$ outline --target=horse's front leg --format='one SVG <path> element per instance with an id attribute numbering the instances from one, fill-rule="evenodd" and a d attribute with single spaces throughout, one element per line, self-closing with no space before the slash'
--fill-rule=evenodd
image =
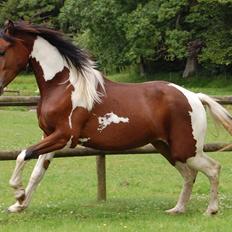
<path id="1" fill-rule="evenodd" d="M 22 192 L 22 193 L 21 197 L 16 197 L 16 203 L 12 205 L 8 208 L 8 211 L 13 213 L 14 212 L 19 212 L 27 208 L 30 203 L 32 196 L 33 193 L 36 189 L 38 185 L 42 179 L 44 175 L 50 164 L 50 163 L 54 156 L 54 153 L 47 153 L 49 154 L 41 155 L 40 155 L 36 164 L 34 168 L 25 191 L 23 190 L 25 189 L 21 188 Z"/>
<path id="2" fill-rule="evenodd" d="M 37 144 L 28 148 L 25 153 L 24 159 L 25 161 L 34 158 L 38 158 L 40 154 L 41 155 L 52 152 L 56 150 L 59 150 L 65 147 L 68 143 L 71 138 L 71 134 L 69 133 L 65 133 L 65 129 L 61 129 L 57 131 L 56 131 L 42 140 Z"/>
<path id="3" fill-rule="evenodd" d="M 11 212 L 17 212 L 22 210 L 29 202 L 31 197 L 31 193 L 36 186 L 38 182 L 42 179 L 44 172 L 41 173 L 42 164 L 46 157 L 41 157 L 38 161 L 30 179 L 29 184 L 26 190 L 26 195 L 22 183 L 22 172 L 27 160 L 33 157 L 37 158 L 37 156 L 63 148 L 68 142 L 71 137 L 63 134 L 65 133 L 57 133 L 57 132 L 52 134 L 44 139 L 39 143 L 27 149 L 22 151 L 17 158 L 16 162 L 16 166 L 12 175 L 10 182 L 11 187 L 15 190 L 15 195 L 17 202 L 7 209 Z M 49 156 L 48 158 L 53 158 Z M 39 175 L 36 174 L 39 173 Z"/>
<path id="4" fill-rule="evenodd" d="M 23 169 L 26 163 L 25 158 L 26 154 L 26 150 L 23 150 L 17 157 L 16 161 L 16 165 L 11 178 L 9 182 L 10 186 L 14 189 L 15 193 L 15 197 L 18 202 L 23 201 L 25 197 L 25 191 L 22 184 L 22 175 Z"/>

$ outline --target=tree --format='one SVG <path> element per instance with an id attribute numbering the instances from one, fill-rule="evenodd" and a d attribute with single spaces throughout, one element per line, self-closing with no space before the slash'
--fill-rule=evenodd
<path id="1" fill-rule="evenodd" d="M 66 33 L 72 36 L 75 42 L 92 52 L 96 57 L 101 68 L 109 72 L 118 71 L 128 66 L 136 64 L 140 69 L 141 76 L 145 73 L 149 65 L 154 67 L 157 62 L 162 63 L 162 66 L 166 68 L 169 63 L 180 63 L 182 70 L 186 61 L 186 65 L 184 77 L 194 73 L 197 69 L 198 64 L 207 69 L 216 71 L 232 69 L 232 4 L 231 0 L 131 0 L 45 0 L 38 1 L 34 0 L 0 0 L 0 23 L 4 23 L 5 20 L 9 18 L 15 20 L 22 18 L 35 23 L 45 23 L 57 29 L 61 29 Z M 191 50 L 188 44 L 194 44 L 194 41 L 201 41 L 204 45 L 202 49 Z"/>
<path id="2" fill-rule="evenodd" d="M 192 41 L 188 43 L 188 53 L 187 60 L 184 72 L 183 73 L 183 77 L 186 78 L 197 72 L 198 60 L 198 55 L 202 48 L 203 44 L 199 39 Z"/>
<path id="3" fill-rule="evenodd" d="M 63 0 L 39 0 L 41 1 L 33 0 L 9 0 L 7 1 L 3 1 L 1 4 L 1 8 L 0 23 L 3 24 L 6 19 L 18 20 L 21 19 L 35 23 L 46 23 L 51 26 L 56 26 L 58 23 L 56 18 L 59 13 L 61 7 L 63 6 L 64 2 Z"/>
<path id="4" fill-rule="evenodd" d="M 204 46 L 200 55 L 199 56 L 199 61 L 204 67 L 212 70 L 216 69 L 220 67 L 225 69 L 227 67 L 232 65 L 232 14 L 231 16 L 232 8 L 232 2 L 229 0 L 201 0 L 191 8 L 191 9 L 185 20 L 188 28 L 191 34 L 191 38 L 199 39 L 204 42 Z"/>
<path id="5" fill-rule="evenodd" d="M 89 48 L 99 59 L 101 65 L 112 71 L 112 69 L 116 70 L 135 63 L 140 64 L 141 73 L 144 73 L 144 64 L 149 60 L 155 61 L 160 59 L 169 60 L 173 60 L 177 58 L 182 59 L 186 54 L 185 44 L 189 36 L 188 32 L 177 28 L 176 23 L 176 15 L 181 8 L 186 5 L 186 0 L 172 0 L 167 4 L 166 0 L 151 1 L 147 0 L 139 1 L 99 0 L 91 1 L 75 0 L 65 1 L 65 4 L 61 11 L 60 18 L 63 28 L 77 34 L 75 39 L 79 42 L 83 43 L 84 46 Z"/>
<path id="6" fill-rule="evenodd" d="M 64 7 L 62 8 L 60 17 L 61 21 L 61 25 L 66 27 L 66 29 L 70 30 L 76 34 L 75 39 L 78 42 L 83 46 L 88 48 L 98 58 L 100 66 L 108 70 L 115 71 L 128 64 L 128 63 L 125 57 L 125 51 L 127 43 L 123 29 L 121 25 L 120 16 L 124 13 L 124 8 L 120 1 L 112 0 L 98 0 L 92 1 L 78 0 L 76 1 L 66 1 Z M 64 17 L 69 13 L 70 17 Z"/>

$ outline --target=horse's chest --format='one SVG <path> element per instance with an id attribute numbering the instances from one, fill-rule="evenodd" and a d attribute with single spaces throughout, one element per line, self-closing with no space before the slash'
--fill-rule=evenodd
<path id="1" fill-rule="evenodd" d="M 65 124 L 65 123 L 68 119 L 68 117 L 71 111 L 71 109 L 65 105 L 60 102 L 52 101 L 54 102 L 49 101 L 51 102 L 45 102 L 41 104 L 40 105 L 38 109 L 38 117 L 40 125 L 45 128 L 49 126 L 49 127 L 53 127 L 59 123 L 60 124 L 61 123 Z"/>

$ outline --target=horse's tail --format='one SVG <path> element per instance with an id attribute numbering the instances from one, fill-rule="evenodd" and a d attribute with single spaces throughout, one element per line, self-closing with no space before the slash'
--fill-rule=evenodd
<path id="1" fill-rule="evenodd" d="M 232 117 L 230 113 L 223 107 L 212 98 L 204 94 L 200 93 L 197 94 L 197 95 L 202 103 L 207 106 L 211 114 L 215 121 L 222 125 L 232 136 Z"/>

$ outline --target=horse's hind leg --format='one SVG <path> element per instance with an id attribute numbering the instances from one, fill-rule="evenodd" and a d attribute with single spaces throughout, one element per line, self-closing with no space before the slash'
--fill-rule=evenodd
<path id="1" fill-rule="evenodd" d="M 42 179 L 54 155 L 54 153 L 50 153 L 43 155 L 39 156 L 38 160 L 34 168 L 25 191 L 24 190 L 21 183 L 20 184 L 18 183 L 19 187 L 20 186 L 19 190 L 16 189 L 16 192 L 18 192 L 16 196 L 16 203 L 9 207 L 8 210 L 10 212 L 19 212 L 28 207 L 32 197 L 32 194 L 35 190 L 39 183 Z M 18 179 L 22 178 L 20 177 L 15 174 L 19 174 L 19 167 L 14 173 L 11 180 L 11 184 L 16 183 L 12 181 Z M 14 188 L 16 188 L 17 187 L 15 185 Z M 21 165 L 17 166 L 20 167 L 20 166 Z"/>
<path id="2" fill-rule="evenodd" d="M 187 160 L 187 164 L 192 168 L 205 174 L 209 179 L 211 186 L 210 194 L 210 198 L 208 207 L 205 214 L 209 215 L 216 214 L 218 210 L 218 189 L 220 168 L 220 164 L 202 152 L 198 154 L 194 157 L 190 158 Z"/>
<path id="3" fill-rule="evenodd" d="M 190 198 L 192 192 L 192 188 L 197 174 L 197 171 L 191 168 L 185 163 L 180 162 L 176 162 L 175 166 L 176 168 L 180 173 L 184 179 L 184 181 L 183 188 L 181 192 L 177 203 L 175 207 L 166 211 L 168 213 L 173 214 L 184 213 L 186 209 L 186 206 Z"/>
<path id="4" fill-rule="evenodd" d="M 186 208 L 186 206 L 190 198 L 192 190 L 193 184 L 195 180 L 197 173 L 197 171 L 191 168 L 186 164 L 188 163 L 177 162 L 179 161 L 175 162 L 172 158 L 170 148 L 166 142 L 159 140 L 158 141 L 154 141 L 152 144 L 170 163 L 174 165 L 174 163 L 177 170 L 178 170 L 184 179 L 184 181 L 183 188 L 181 192 L 177 203 L 175 207 L 165 212 L 172 214 L 176 214 L 185 212 Z"/>

